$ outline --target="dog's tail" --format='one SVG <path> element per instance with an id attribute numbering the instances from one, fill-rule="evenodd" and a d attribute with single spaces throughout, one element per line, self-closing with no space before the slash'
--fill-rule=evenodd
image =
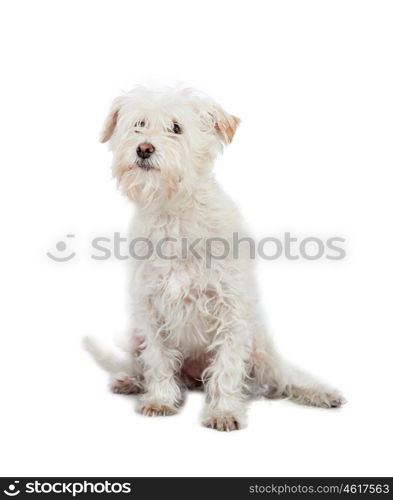
<path id="1" fill-rule="evenodd" d="M 346 403 L 345 398 L 336 390 L 320 382 L 310 375 L 300 370 L 285 360 L 276 352 L 272 346 L 266 348 L 255 356 L 253 370 L 254 380 L 256 384 L 256 391 L 269 398 L 286 398 L 300 404 L 328 408 L 339 407 Z"/>
<path id="2" fill-rule="evenodd" d="M 131 353 L 117 349 L 117 352 L 109 350 L 98 342 L 90 337 L 83 337 L 83 347 L 89 352 L 100 367 L 112 374 L 122 373 L 132 375 L 133 371 L 133 361 Z"/>

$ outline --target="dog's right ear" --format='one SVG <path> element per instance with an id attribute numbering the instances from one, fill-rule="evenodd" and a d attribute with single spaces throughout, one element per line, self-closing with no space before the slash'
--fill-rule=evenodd
<path id="1" fill-rule="evenodd" d="M 116 127 L 119 113 L 121 105 L 121 98 L 116 98 L 113 102 L 109 113 L 104 123 L 104 125 L 100 135 L 100 142 L 104 143 L 108 141 L 111 137 Z"/>

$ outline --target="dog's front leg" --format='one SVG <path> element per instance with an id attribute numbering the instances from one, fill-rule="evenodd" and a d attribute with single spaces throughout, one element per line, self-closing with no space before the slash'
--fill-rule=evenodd
<path id="1" fill-rule="evenodd" d="M 229 431 L 239 429 L 246 425 L 246 408 L 245 393 L 250 353 L 250 345 L 248 334 L 241 322 L 237 323 L 232 323 L 230 331 L 221 331 L 216 341 L 215 355 L 205 373 L 206 382 L 207 402 L 203 422 L 204 426 L 223 431 Z"/>
<path id="2" fill-rule="evenodd" d="M 179 368 L 179 356 L 177 351 L 166 346 L 163 340 L 160 336 L 156 335 L 147 339 L 145 350 L 141 353 L 145 391 L 140 400 L 140 410 L 143 415 L 150 416 L 164 416 L 176 413 L 181 400 L 182 393 L 177 379 L 177 375 Z"/>

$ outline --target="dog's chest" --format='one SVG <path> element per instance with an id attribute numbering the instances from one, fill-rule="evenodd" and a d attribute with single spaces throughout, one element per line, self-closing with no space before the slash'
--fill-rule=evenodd
<path id="1" fill-rule="evenodd" d="M 150 314 L 156 315 L 157 321 L 165 324 L 165 330 L 170 336 L 174 343 L 180 347 L 184 346 L 192 352 L 199 351 L 210 342 L 206 332 L 209 332 L 211 304 L 214 299 L 211 288 L 211 281 L 206 269 L 204 260 L 199 257 L 198 244 L 194 246 L 195 253 L 187 251 L 187 246 L 194 241 L 195 237 L 185 234 L 184 229 L 170 221 L 165 221 L 160 228 L 150 232 L 146 237 L 154 251 L 149 258 L 139 261 L 136 274 L 139 298 L 143 298 Z"/>
<path id="2" fill-rule="evenodd" d="M 142 281 L 142 285 L 147 287 L 147 292 L 153 300 L 160 302 L 162 307 L 169 304 L 174 305 L 174 302 L 179 307 L 182 305 L 189 306 L 202 292 L 205 287 L 204 279 L 200 271 L 201 263 L 192 258 L 181 258 L 177 253 L 182 251 L 171 244 L 172 250 L 167 246 L 165 251 L 167 256 L 174 256 L 174 258 L 155 256 L 141 264 L 140 274 Z"/>
<path id="3" fill-rule="evenodd" d="M 151 294 L 159 297 L 168 302 L 183 300 L 190 302 L 193 295 L 201 293 L 206 284 L 203 270 L 204 266 L 203 253 L 199 251 L 202 239 L 198 238 L 187 231 L 187 223 L 178 218 L 161 216 L 150 230 L 145 226 L 145 233 L 140 243 L 141 254 L 149 257 L 139 261 L 138 272 L 143 282 L 147 284 Z"/>

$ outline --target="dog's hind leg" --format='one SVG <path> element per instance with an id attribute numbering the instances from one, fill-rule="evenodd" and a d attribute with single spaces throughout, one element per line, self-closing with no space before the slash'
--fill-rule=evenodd
<path id="1" fill-rule="evenodd" d="M 257 390 L 260 388 L 265 388 L 264 396 L 268 398 L 286 398 L 300 404 L 325 408 L 336 408 L 342 406 L 346 401 L 344 397 L 337 391 L 317 381 L 305 373 L 293 367 L 282 359 L 275 351 L 269 342 L 265 338 L 263 348 L 259 346 L 254 347 L 253 357 L 253 367 L 252 371 Z"/>
<path id="2" fill-rule="evenodd" d="M 142 393 L 144 390 L 141 362 L 139 356 L 135 354 L 132 358 L 132 368 L 125 372 L 118 372 L 112 375 L 111 380 L 111 389 L 114 393 L 121 394 L 133 394 Z"/>
<path id="3" fill-rule="evenodd" d="M 111 378 L 110 385 L 113 392 L 120 394 L 131 394 L 138 393 L 143 391 L 143 384 L 142 369 L 138 351 L 134 350 L 131 352 L 120 351 L 115 353 L 102 347 L 100 344 L 88 337 L 83 340 L 84 347 L 92 356 L 97 363 L 105 370 L 111 374 Z"/>

